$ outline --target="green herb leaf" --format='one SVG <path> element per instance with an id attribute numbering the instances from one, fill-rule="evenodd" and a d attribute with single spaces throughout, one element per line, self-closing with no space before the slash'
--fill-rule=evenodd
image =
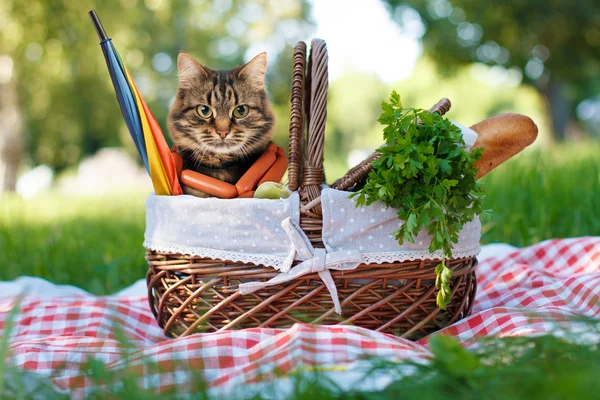
<path id="1" fill-rule="evenodd" d="M 474 164 L 481 156 L 483 148 L 467 151 L 459 128 L 437 113 L 430 113 L 424 110 L 402 108 L 400 95 L 394 91 L 390 97 L 390 102 L 382 102 L 382 113 L 378 121 L 385 126 L 383 130 L 385 145 L 377 150 L 383 155 L 376 160 L 363 188 L 352 196 L 356 198 L 356 206 L 369 205 L 376 201 L 382 201 L 389 207 L 397 209 L 397 216 L 403 223 L 400 228 L 392 233 L 399 243 L 413 242 L 416 235 L 424 228 L 432 238 L 429 248 L 430 253 L 441 249 L 443 260 L 436 268 L 437 305 L 445 309 L 450 300 L 452 271 L 446 266 L 445 260 L 452 257 L 452 244 L 458 242 L 459 233 L 463 226 L 477 215 L 486 214 L 482 207 L 484 196 L 483 187 L 476 181 Z"/>

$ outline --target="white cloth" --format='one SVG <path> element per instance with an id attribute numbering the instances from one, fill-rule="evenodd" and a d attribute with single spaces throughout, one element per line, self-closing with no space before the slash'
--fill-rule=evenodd
<path id="1" fill-rule="evenodd" d="M 461 131 L 466 147 L 467 150 L 470 150 L 473 146 L 478 136 L 478 135 L 475 131 L 470 128 L 463 125 L 454 121 L 451 121 L 454 125 L 461 129 Z"/>
<path id="2" fill-rule="evenodd" d="M 395 209 L 387 209 L 384 203 L 377 202 L 368 207 L 356 208 L 354 199 L 348 199 L 350 193 L 327 188 L 322 190 L 323 226 L 323 240 L 326 247 L 329 251 L 340 250 L 356 250 L 360 252 L 364 263 L 400 262 L 418 259 L 439 259 L 442 255 L 441 250 L 431 253 L 427 250 L 432 239 L 425 231 L 421 231 L 415 239 L 415 243 L 405 242 L 401 247 L 390 233 L 397 230 L 402 222 L 398 221 Z M 481 224 L 477 216 L 473 221 L 465 225 L 459 235 L 459 241 L 453 248 L 453 257 L 458 259 L 477 255 L 480 249 Z M 478 136 L 475 131 L 455 121 L 450 121 L 461 130 L 467 151 L 471 149 Z"/>
<path id="3" fill-rule="evenodd" d="M 442 259 L 442 251 L 431 253 L 428 249 L 432 239 L 424 229 L 418 233 L 413 244 L 405 241 L 401 247 L 391 233 L 399 228 L 403 222 L 398 220 L 395 209 L 387 208 L 383 202 L 376 202 L 369 206 L 356 208 L 355 200 L 347 197 L 352 193 L 328 188 L 322 190 L 323 228 L 323 241 L 328 251 L 356 250 L 360 252 L 364 263 L 400 262 L 418 259 Z M 453 258 L 463 258 L 477 255 L 480 249 L 481 224 L 477 216 L 474 220 L 464 225 L 459 235 L 459 242 L 453 246 Z"/>
<path id="4" fill-rule="evenodd" d="M 185 254 L 194 256 L 248 263 L 267 266 L 284 271 L 289 270 L 295 253 L 288 237 L 281 226 L 282 220 L 289 218 L 295 222 L 299 222 L 299 196 L 296 191 L 287 199 L 237 199 L 199 198 L 187 195 L 175 196 L 163 196 L 149 195 L 146 204 L 146 226 L 144 246 L 153 250 Z"/>
<path id="5" fill-rule="evenodd" d="M 23 276 L 11 281 L 0 281 L 0 298 L 4 298 L 17 297 L 21 295 L 32 296 L 42 298 L 69 297 L 84 296 L 94 296 L 94 295 L 76 286 L 55 284 L 42 278 L 29 276 Z M 114 296 L 121 297 L 140 297 L 147 296 L 148 291 L 146 279 L 140 279 L 128 287 L 114 293 Z"/>
<path id="6" fill-rule="evenodd" d="M 237 199 L 199 198 L 191 196 L 149 196 L 146 205 L 146 228 L 144 246 L 153 250 L 185 254 L 194 256 L 256 264 L 274 268 L 285 273 L 289 271 L 295 257 L 300 260 L 316 260 L 316 251 L 309 243 L 307 248 L 299 250 L 297 241 L 298 235 L 289 230 L 299 225 L 299 194 L 295 192 L 287 199 Z M 388 209 L 380 201 L 368 207 L 356 208 L 354 200 L 347 198 L 351 193 L 324 188 L 322 192 L 323 222 L 323 240 L 330 257 L 336 252 L 351 251 L 353 255 L 360 254 L 361 262 L 368 263 L 399 262 L 418 259 L 437 259 L 442 257 L 441 250 L 431 253 L 427 250 L 432 238 L 422 230 L 415 239 L 415 243 L 404 243 L 401 247 L 391 234 L 400 226 L 394 209 Z M 481 231 L 480 219 L 476 218 L 471 222 L 465 225 L 459 236 L 459 242 L 454 246 L 453 258 L 461 258 L 477 255 L 480 250 L 479 242 Z M 463 125 L 453 122 L 462 131 L 466 146 L 470 150 L 477 137 L 477 133 Z M 305 267 L 293 270 L 304 274 L 311 268 Z M 325 270 L 338 264 L 332 262 L 326 265 Z"/>
<path id="7" fill-rule="evenodd" d="M 12 281 L 0 281 L 0 298 L 12 297 L 16 297 L 20 295 L 33 295 L 44 298 L 70 296 L 91 295 L 83 289 L 69 285 L 57 285 L 38 277 L 26 276 L 22 276 Z"/>
<path id="8" fill-rule="evenodd" d="M 242 295 L 249 294 L 266 287 L 287 282 L 293 280 L 310 273 L 318 273 L 331 295 L 334 305 L 335 312 L 341 315 L 341 307 L 337 293 L 337 290 L 329 269 L 342 270 L 351 270 L 357 268 L 361 263 L 361 256 L 356 250 L 336 251 L 328 252 L 324 249 L 320 248 L 315 249 L 308 238 L 299 226 L 288 218 L 282 222 L 282 226 L 288 235 L 296 253 L 296 258 L 304 261 L 292 268 L 288 272 L 284 272 L 278 275 L 266 282 L 251 282 L 240 284 L 239 289 Z"/>
<path id="9" fill-rule="evenodd" d="M 482 246 L 481 251 L 478 255 L 477 258 L 479 262 L 483 262 L 483 261 L 493 257 L 504 257 L 511 253 L 519 250 L 519 248 L 508 244 L 500 243 L 492 243 L 487 245 Z"/>
<path id="10" fill-rule="evenodd" d="M 401 247 L 391 233 L 403 223 L 397 220 L 396 209 L 388 209 L 381 201 L 366 207 L 355 208 L 355 199 L 349 199 L 350 192 L 344 192 L 324 187 L 322 191 L 323 221 L 323 239 L 326 249 L 315 249 L 298 224 L 293 222 L 288 218 L 282 221 L 282 227 L 287 234 L 295 251 L 295 258 L 302 261 L 287 272 L 283 272 L 266 282 L 249 282 L 240 284 L 239 289 L 242 296 L 270 286 L 285 283 L 311 273 L 318 273 L 331 295 L 335 312 L 341 315 L 341 308 L 335 284 L 329 270 L 352 270 L 362 263 L 398 262 L 417 259 L 437 259 L 442 258 L 441 250 L 430 254 L 428 247 L 432 238 L 423 230 L 417 236 L 414 243 L 406 242 Z M 459 235 L 459 241 L 453 249 L 453 258 L 459 258 L 477 255 L 480 250 L 479 242 L 481 230 L 480 220 L 476 217 L 473 221 L 465 225 Z"/>

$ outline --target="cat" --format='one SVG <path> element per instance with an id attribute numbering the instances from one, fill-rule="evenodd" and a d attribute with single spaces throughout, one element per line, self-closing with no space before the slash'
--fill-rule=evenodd
<path id="1" fill-rule="evenodd" d="M 212 70 L 202 65 L 185 52 L 178 55 L 179 88 L 168 115 L 168 130 L 183 159 L 183 169 L 192 170 L 235 185 L 239 179 L 265 150 L 272 139 L 275 119 L 265 88 L 265 76 L 267 64 L 267 53 L 259 54 L 246 64 L 230 70 Z M 200 197 L 212 197 L 208 194 L 182 184 L 183 193 Z"/>

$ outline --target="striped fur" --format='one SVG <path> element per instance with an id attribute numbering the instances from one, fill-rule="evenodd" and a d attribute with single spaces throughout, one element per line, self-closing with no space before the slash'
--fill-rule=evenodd
<path id="1" fill-rule="evenodd" d="M 275 118 L 267 97 L 264 78 L 267 61 L 266 53 L 260 54 L 245 65 L 229 70 L 212 70 L 201 65 L 187 54 L 181 53 L 178 58 L 179 88 L 168 118 L 168 129 L 184 160 L 183 168 L 196 171 L 230 183 L 235 183 L 265 150 L 268 144 L 272 140 Z M 236 118 L 233 112 L 239 105 L 247 105 L 249 110 L 244 118 Z M 208 105 L 213 113 L 209 118 L 202 118 L 197 109 L 202 105 Z M 201 197 L 210 197 L 206 193 L 184 186 L 183 192 Z M 223 139 L 218 131 L 229 132 Z"/>

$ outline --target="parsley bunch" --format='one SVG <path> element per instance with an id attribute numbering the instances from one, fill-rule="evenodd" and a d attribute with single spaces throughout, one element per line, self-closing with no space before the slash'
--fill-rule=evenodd
<path id="1" fill-rule="evenodd" d="M 376 201 L 383 201 L 389 207 L 398 209 L 397 216 L 404 223 L 393 234 L 401 245 L 405 240 L 414 243 L 414 238 L 422 228 L 426 229 L 432 238 L 429 248 L 430 252 L 442 250 L 442 261 L 436 268 L 437 305 L 445 310 L 450 300 L 450 280 L 453 272 L 445 265 L 446 258 L 452 258 L 453 243 L 458 243 L 458 235 L 464 224 L 473 220 L 474 216 L 482 213 L 483 187 L 476 181 L 474 162 L 481 157 L 482 149 L 466 150 L 460 129 L 438 114 L 419 109 L 403 109 L 399 94 L 393 91 L 389 103 L 382 102 L 382 113 L 378 121 L 385 126 L 384 133 L 385 144 L 377 150 L 383 155 L 373 162 L 371 171 L 363 188 L 350 196 L 357 198 L 356 206 L 369 205 Z"/>

